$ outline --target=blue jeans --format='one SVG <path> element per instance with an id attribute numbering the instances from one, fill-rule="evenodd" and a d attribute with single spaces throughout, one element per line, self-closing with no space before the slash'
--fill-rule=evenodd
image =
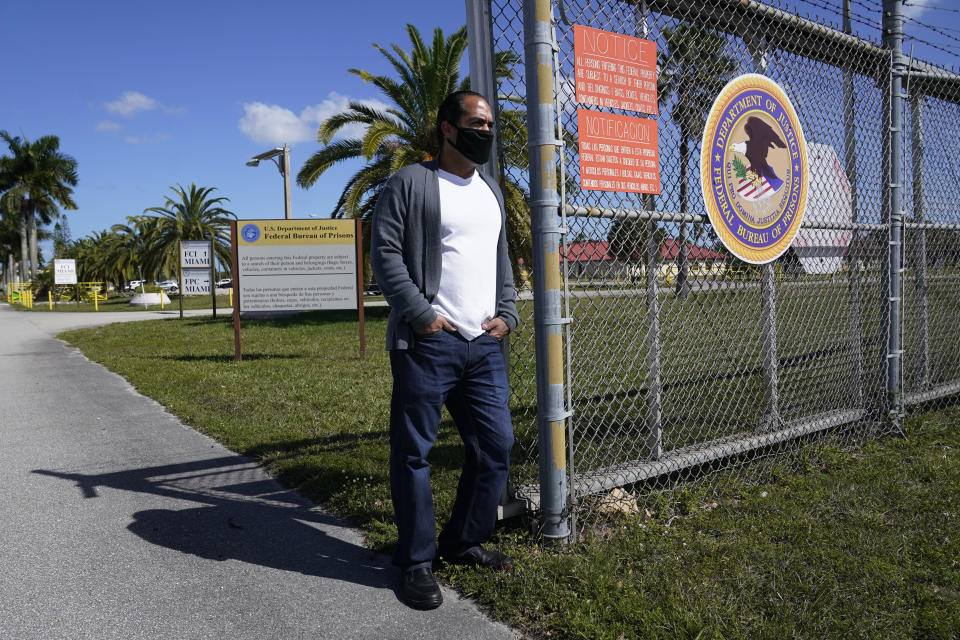
<path id="1" fill-rule="evenodd" d="M 429 336 L 416 335 L 410 349 L 390 351 L 393 386 L 390 426 L 391 436 L 390 477 L 398 540 L 393 563 L 406 570 L 430 566 L 437 553 L 436 528 L 427 456 L 437 436 L 442 406 L 446 404 L 465 445 L 465 459 L 451 516 L 440 535 L 440 550 L 445 554 L 462 552 L 488 539 L 495 526 L 498 502 L 507 478 L 513 434 L 509 405 L 509 391 L 505 365 L 499 342 L 486 333 L 470 342 L 457 333 L 441 331 Z"/>

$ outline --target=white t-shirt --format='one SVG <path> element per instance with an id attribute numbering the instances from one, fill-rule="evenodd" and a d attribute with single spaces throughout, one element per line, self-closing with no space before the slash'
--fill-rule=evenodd
<path id="1" fill-rule="evenodd" d="M 436 312 L 446 317 L 461 335 L 471 340 L 485 332 L 481 325 L 495 316 L 497 295 L 496 286 L 497 248 L 501 224 L 500 209 L 495 196 L 481 176 L 475 170 L 471 177 L 466 179 L 438 169 L 441 222 L 442 269 L 438 291 L 432 305 Z"/>

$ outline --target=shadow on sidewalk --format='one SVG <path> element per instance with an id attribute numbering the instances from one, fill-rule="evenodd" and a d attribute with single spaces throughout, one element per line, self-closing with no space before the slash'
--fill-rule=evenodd
<path id="1" fill-rule="evenodd" d="M 397 592 L 395 573 L 387 558 L 365 548 L 330 535 L 320 529 L 324 526 L 343 527 L 342 522 L 320 511 L 299 495 L 264 477 L 257 463 L 246 457 L 237 455 L 199 461 L 100 474 L 83 474 L 37 469 L 33 473 L 74 481 L 87 499 L 97 498 L 100 487 L 151 494 L 201 505 L 193 508 L 144 510 L 132 514 L 133 522 L 127 527 L 131 532 L 156 545 L 213 560 L 234 560 Z"/>

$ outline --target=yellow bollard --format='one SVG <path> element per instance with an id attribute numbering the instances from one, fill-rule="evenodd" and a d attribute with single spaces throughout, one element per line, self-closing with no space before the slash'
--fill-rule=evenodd
<path id="1" fill-rule="evenodd" d="M 229 290 L 229 306 L 232 310 L 233 306 L 233 291 L 232 286 Z"/>
<path id="2" fill-rule="evenodd" d="M 159 295 L 160 297 L 160 302 L 161 310 L 165 309 L 164 308 L 164 293 L 162 289 Z"/>
<path id="3" fill-rule="evenodd" d="M 52 296 L 52 292 L 48 290 L 48 306 L 49 310 L 53 310 Z"/>
<path id="4" fill-rule="evenodd" d="M 98 291 L 95 289 L 93 292 L 93 298 L 94 302 L 95 312 L 98 311 L 98 297 L 99 299 Z"/>

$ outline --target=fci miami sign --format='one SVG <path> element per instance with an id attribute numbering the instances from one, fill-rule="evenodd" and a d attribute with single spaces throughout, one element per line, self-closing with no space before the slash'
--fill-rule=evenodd
<path id="1" fill-rule="evenodd" d="M 756 74 L 746 74 L 731 80 L 717 97 L 707 119 L 701 147 L 701 176 L 703 197 L 709 218 L 722 242 L 732 253 L 746 262 L 761 264 L 773 261 L 788 249 L 799 231 L 807 199 L 809 168 L 807 147 L 796 111 L 782 88 L 767 77 Z"/>

